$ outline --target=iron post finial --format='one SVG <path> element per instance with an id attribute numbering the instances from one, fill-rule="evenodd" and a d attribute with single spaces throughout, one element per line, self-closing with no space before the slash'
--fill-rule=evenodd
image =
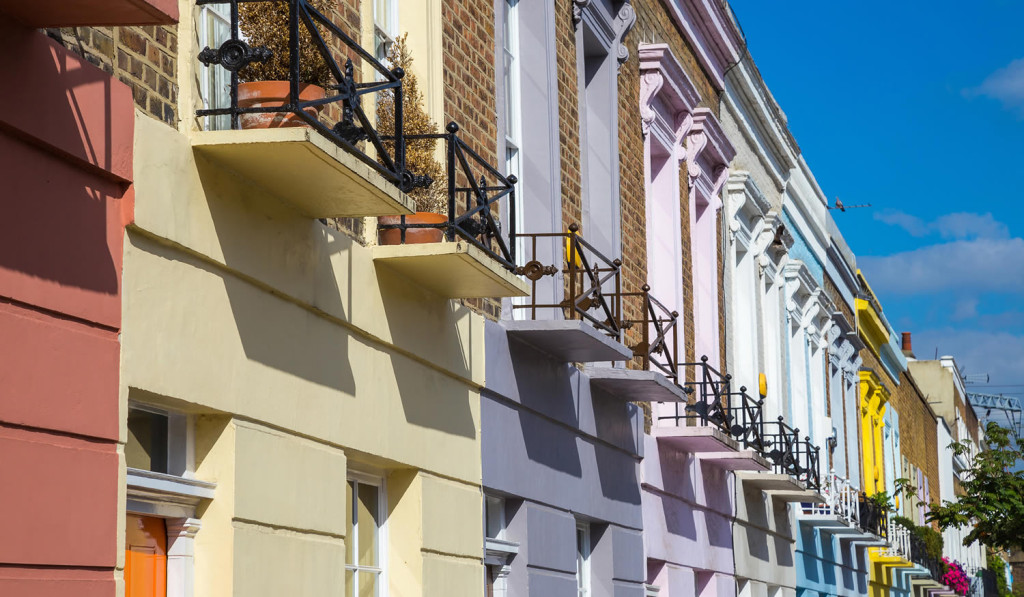
<path id="1" fill-rule="evenodd" d="M 725 377 L 726 382 L 731 381 L 732 377 L 731 374 L 727 374 L 723 377 Z"/>
<path id="2" fill-rule="evenodd" d="M 701 357 L 701 361 L 706 364 L 708 360 L 708 356 L 706 355 L 702 355 Z"/>
<path id="3" fill-rule="evenodd" d="M 448 132 L 453 134 L 459 131 L 459 126 L 456 122 L 452 121 L 445 127 Z"/>
<path id="4" fill-rule="evenodd" d="M 641 288 L 642 291 L 646 293 L 650 291 L 650 287 L 649 285 L 645 283 Z"/>
<path id="5" fill-rule="evenodd" d="M 505 179 L 510 183 L 508 184 L 514 185 L 518 183 L 518 178 L 515 174 L 511 174 Z"/>
<path id="6" fill-rule="evenodd" d="M 612 262 L 615 267 L 621 267 L 622 263 L 622 260 L 620 259 L 614 259 L 613 262 Z"/>
<path id="7" fill-rule="evenodd" d="M 780 416 L 777 417 L 779 423 L 782 423 L 784 418 L 784 417 L 780 415 Z"/>
<path id="8" fill-rule="evenodd" d="M 395 67 L 391 72 L 396 78 L 400 79 L 404 78 L 405 74 L 405 72 L 403 68 L 399 67 Z"/>
<path id="9" fill-rule="evenodd" d="M 679 314 L 678 311 L 672 311 L 671 316 L 672 314 L 673 319 L 678 318 Z"/>
<path id="10" fill-rule="evenodd" d="M 741 392 L 745 393 L 747 390 L 746 386 L 741 386 L 740 389 Z"/>

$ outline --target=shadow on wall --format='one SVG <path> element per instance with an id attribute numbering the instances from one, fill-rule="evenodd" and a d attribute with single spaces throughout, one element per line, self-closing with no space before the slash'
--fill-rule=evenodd
<path id="1" fill-rule="evenodd" d="M 637 453 L 638 444 L 642 439 L 642 431 L 639 410 L 636 406 L 617 398 L 593 392 L 591 398 L 595 424 L 595 433 L 598 438 L 619 447 L 619 450 L 602 444 L 595 444 L 595 455 L 598 474 L 603 496 L 608 499 L 628 504 L 639 505 L 641 501 L 641 492 L 639 484 L 639 459 L 630 455 Z"/>
<path id="2" fill-rule="evenodd" d="M 130 136 L 114 138 L 111 111 L 112 86 L 118 84 L 108 74 L 51 45 L 50 41 L 35 30 L 14 29 L 0 24 L 1 47 L 6 55 L 20 57 L 0 68 L 0 73 L 28 84 L 7 89 L 0 103 L 0 147 L 0 177 L 4 182 L 3 215 L 0 219 L 0 267 L 65 286 L 111 295 L 117 295 L 122 233 L 120 201 L 129 184 L 105 170 L 114 168 L 113 145 L 130 140 Z M 33 94 L 45 94 L 44 115 L 26 109 Z M 105 119 L 97 118 L 102 109 Z"/>
<path id="3" fill-rule="evenodd" d="M 510 339 L 508 346 L 519 400 L 524 408 L 516 409 L 527 454 L 529 460 L 577 478 L 582 478 L 582 464 L 577 442 L 579 422 L 578 402 L 580 377 L 570 366 L 560 363 L 531 347 Z"/>
<path id="4" fill-rule="evenodd" d="M 817 584 L 822 582 L 821 568 L 829 565 L 820 561 L 820 556 L 814 551 L 817 546 L 815 542 L 816 536 L 814 528 L 808 525 L 800 525 L 799 530 L 801 538 L 802 549 L 800 554 L 803 576 L 811 583 Z"/>
<path id="5" fill-rule="evenodd" d="M 748 524 L 744 525 L 744 529 L 749 555 L 754 558 L 766 562 L 770 559 L 768 542 L 769 538 L 767 531 L 768 525 L 768 515 L 767 510 L 770 506 L 770 499 L 758 489 L 745 489 L 738 495 L 744 502 Z"/>
<path id="6" fill-rule="evenodd" d="M 339 325 L 331 325 L 324 319 L 247 281 L 195 259 L 197 266 L 219 277 L 223 280 L 243 351 L 248 359 L 317 384 L 354 396 L 356 388 L 349 358 L 349 343 L 360 342 Z M 327 295 L 340 304 L 340 292 L 333 276 L 319 275 L 330 271 L 330 250 L 342 251 L 345 243 L 334 241 L 327 229 L 314 220 L 309 220 L 283 208 L 276 212 L 260 213 L 259 222 L 268 226 L 262 230 L 248 230 L 237 215 L 253 209 L 235 198 L 237 181 L 227 181 L 214 165 L 197 156 L 196 165 L 225 263 L 229 269 L 240 272 L 253 271 L 261 265 L 252 263 L 261 256 L 253 250 L 256 242 L 278 243 L 289 250 L 286 261 L 295 271 L 293 276 L 314 280 L 318 285 L 317 296 Z M 180 252 L 163 249 L 161 257 L 180 260 Z M 268 230 L 277 232 L 272 238 Z"/>
<path id="7" fill-rule="evenodd" d="M 406 347 L 421 346 L 426 338 L 433 344 L 432 351 L 439 355 L 459 355 L 454 373 L 468 378 L 472 376 L 472 366 L 469 355 L 475 354 L 476 348 L 472 343 L 473 337 L 462 339 L 453 331 L 458 329 L 459 319 L 471 317 L 469 310 L 448 300 L 439 298 L 384 267 L 378 267 L 376 272 L 390 334 L 395 345 Z M 462 437 L 473 438 L 477 437 L 477 426 L 473 418 L 471 401 L 473 392 L 462 384 L 457 384 L 458 391 L 452 391 L 453 384 L 449 383 L 446 388 L 439 385 L 441 381 L 452 381 L 448 377 L 432 370 L 406 356 L 392 353 L 390 360 L 407 422 Z M 430 309 L 430 316 L 421 316 L 424 308 Z M 350 243 L 354 242 L 331 230 L 332 235 L 340 235 Z M 355 297 L 349 296 L 350 304 Z"/>

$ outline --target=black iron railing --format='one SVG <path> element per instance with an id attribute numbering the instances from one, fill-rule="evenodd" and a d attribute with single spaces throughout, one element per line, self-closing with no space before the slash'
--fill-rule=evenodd
<path id="1" fill-rule="evenodd" d="M 730 394 L 730 409 L 736 422 L 732 426 L 732 434 L 740 440 L 745 448 L 753 449 L 763 456 L 767 450 L 763 413 L 763 399 L 755 399 L 748 395 L 745 386 L 741 386 L 739 394 Z"/>
<path id="2" fill-rule="evenodd" d="M 753 399 L 746 394 L 746 387 L 741 387 L 738 393 L 731 390 L 731 375 L 724 375 L 708 363 L 708 356 L 702 356 L 700 362 L 680 364 L 686 380 L 682 385 L 693 391 L 693 398 L 682 410 L 677 406 L 675 415 L 659 416 L 659 420 L 673 420 L 677 426 L 682 421 L 692 422 L 698 426 L 713 426 L 743 442 L 744 447 L 752 447 L 760 453 L 763 449 L 763 421 L 761 415 L 761 402 Z"/>
<path id="3" fill-rule="evenodd" d="M 924 539 L 919 536 L 915 533 L 910 533 L 909 543 L 910 545 L 910 560 L 914 563 L 926 568 L 933 580 L 940 581 L 945 572 L 945 566 L 941 559 L 932 557 L 928 552 Z"/>
<path id="4" fill-rule="evenodd" d="M 621 325 L 624 331 L 636 326 L 640 326 L 640 339 L 630 347 L 635 357 L 639 359 L 642 370 L 657 370 L 676 384 L 680 384 L 678 360 L 678 312 L 672 311 L 650 294 L 650 286 L 645 283 L 639 292 L 621 294 L 623 317 Z M 626 317 L 627 313 L 637 312 L 637 317 Z"/>
<path id="5" fill-rule="evenodd" d="M 752 449 L 763 455 L 765 451 L 763 400 L 755 399 L 748 395 L 746 386 L 741 386 L 737 392 L 732 390 L 731 375 L 724 375 L 708 363 L 708 356 L 702 356 L 700 362 L 680 364 L 681 373 L 686 380 L 681 385 L 693 391 L 693 398 L 684 407 L 676 406 L 674 414 L 658 416 L 658 420 L 671 420 L 677 425 L 691 422 L 698 426 L 714 426 L 738 440 L 745 449 Z"/>
<path id="6" fill-rule="evenodd" d="M 809 437 L 805 437 L 802 441 L 801 453 L 805 460 L 805 475 L 803 480 L 810 489 L 819 490 L 821 486 L 820 459 L 820 448 L 812 444 Z"/>
<path id="7" fill-rule="evenodd" d="M 528 252 L 529 260 L 522 266 L 516 268 L 515 273 L 525 276 L 531 283 L 529 302 L 512 304 L 513 311 L 525 312 L 532 320 L 551 310 L 559 310 L 566 319 L 583 320 L 617 340 L 621 340 L 621 260 L 609 259 L 578 234 L 579 226 L 573 223 L 565 233 L 544 233 L 516 234 L 512 243 L 519 241 L 524 242 L 524 252 Z M 565 299 L 558 303 L 543 303 L 537 292 L 539 281 L 546 276 L 553 276 L 562 273 L 565 287 Z M 555 255 L 563 255 L 564 261 L 560 264 L 545 264 L 538 257 L 538 243 L 552 240 L 564 246 L 564 254 L 561 248 L 555 251 Z"/>
<path id="8" fill-rule="evenodd" d="M 516 271 L 515 243 L 504 240 L 496 212 L 500 201 L 507 197 L 508 213 L 515 213 L 515 185 L 518 181 L 514 175 L 503 175 L 463 141 L 458 135 L 459 126 L 454 122 L 447 124 L 446 133 L 405 136 L 406 141 L 434 139 L 445 142 L 447 160 L 447 221 L 441 224 L 425 224 L 409 223 L 403 215 L 397 224 L 379 224 L 380 230 L 399 229 L 401 242 L 405 242 L 406 230 L 418 228 L 441 228 L 450 242 L 457 237 L 477 247 L 498 261 L 508 270 Z M 515 218 L 509 218 L 509 238 L 515 239 Z M 385 141 L 393 141 L 393 137 L 385 137 Z"/>
<path id="9" fill-rule="evenodd" d="M 866 494 L 861 493 L 859 497 L 859 511 L 860 525 L 861 529 L 882 538 L 887 538 L 888 534 L 888 513 L 887 509 L 869 498 Z"/>
<path id="10" fill-rule="evenodd" d="M 733 417 L 729 409 L 731 375 L 725 375 L 709 364 L 707 356 L 702 356 L 700 362 L 679 364 L 685 379 L 682 385 L 693 390 L 692 402 L 684 406 L 676 405 L 675 414 L 660 416 L 659 420 L 673 420 L 677 426 L 686 419 L 699 426 L 709 426 L 716 427 L 725 433 L 732 434 Z"/>
<path id="11" fill-rule="evenodd" d="M 804 483 L 810 489 L 818 490 L 821 486 L 819 456 L 819 448 L 811 443 L 809 437 L 800 438 L 798 429 L 790 427 L 780 415 L 777 421 L 766 423 L 766 428 L 772 431 L 765 434 L 766 451 L 765 456 L 771 461 L 776 472 L 789 474 Z"/>
<path id="12" fill-rule="evenodd" d="M 196 5 L 227 4 L 230 9 L 230 37 L 218 48 L 205 47 L 198 56 L 199 61 L 208 66 L 218 65 L 230 72 L 230 106 L 196 110 L 199 117 L 229 115 L 232 129 L 240 129 L 240 116 L 245 114 L 290 113 L 368 165 L 404 191 L 427 183 L 407 170 L 406 165 L 402 107 L 402 79 L 405 72 L 400 68 L 388 69 L 322 13 L 305 0 L 196 0 Z M 239 4 L 262 2 L 287 3 L 289 14 L 286 33 L 289 55 L 289 96 L 283 106 L 238 106 L 239 71 L 254 62 L 264 62 L 272 57 L 272 51 L 265 46 L 251 47 L 239 34 Z M 302 63 L 300 48 L 301 31 L 307 32 L 316 49 L 316 54 L 323 59 L 330 73 L 325 97 L 306 100 L 300 98 Z M 393 93 L 394 142 L 385 143 L 361 105 L 363 96 L 383 93 Z M 374 71 L 376 81 L 360 82 L 356 80 L 356 70 L 350 57 L 340 64 L 341 52 L 330 47 L 338 43 Z M 330 105 L 340 105 L 340 121 L 329 125 L 309 113 Z"/>

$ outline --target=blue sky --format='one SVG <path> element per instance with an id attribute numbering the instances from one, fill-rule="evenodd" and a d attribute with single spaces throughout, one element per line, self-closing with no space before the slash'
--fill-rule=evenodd
<path id="1" fill-rule="evenodd" d="M 848 205 L 870 203 L 874 207 L 833 214 L 882 303 L 885 314 L 897 331 L 912 331 L 917 357 L 954 354 L 967 373 L 989 373 L 990 386 L 973 386 L 978 391 L 1024 394 L 1024 195 L 1021 190 L 1024 155 L 1024 2 L 1009 0 L 911 2 L 775 0 L 731 0 L 755 62 L 786 115 L 806 159 L 826 194 Z"/>

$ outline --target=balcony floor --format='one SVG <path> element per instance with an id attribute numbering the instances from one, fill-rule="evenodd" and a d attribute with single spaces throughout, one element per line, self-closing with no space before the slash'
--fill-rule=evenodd
<path id="1" fill-rule="evenodd" d="M 586 370 L 591 386 L 623 400 L 633 402 L 663 402 L 686 401 L 686 396 L 682 389 L 660 373 L 653 371 L 618 369 L 603 367 L 597 367 Z"/>
<path id="2" fill-rule="evenodd" d="M 442 242 L 420 244 L 377 246 L 372 250 L 375 263 L 419 285 L 444 298 L 473 298 L 527 296 L 529 290 L 528 284 L 500 265 L 497 261 L 477 248 L 464 242 Z"/>
<path id="3" fill-rule="evenodd" d="M 656 439 L 659 445 L 669 446 L 681 452 L 692 453 L 715 452 L 735 452 L 739 450 L 738 443 L 721 430 L 710 426 L 666 426 L 654 426 L 650 432 Z"/>
<path id="4" fill-rule="evenodd" d="M 703 463 L 705 462 L 716 467 L 727 470 L 740 471 L 766 471 L 770 469 L 771 465 L 765 458 L 753 450 L 748 449 L 730 452 L 705 452 L 698 455 L 699 460 Z"/>
<path id="5" fill-rule="evenodd" d="M 196 154 L 253 182 L 310 218 L 357 217 L 412 214 L 414 205 L 412 198 L 401 192 L 380 174 L 312 129 L 305 127 L 249 130 L 200 131 L 192 133 L 192 145 Z"/>
<path id="6" fill-rule="evenodd" d="M 568 363 L 575 362 L 582 363 L 624 361 L 632 358 L 632 350 L 581 320 L 510 320 L 501 322 L 510 337 L 519 340 Z"/>

